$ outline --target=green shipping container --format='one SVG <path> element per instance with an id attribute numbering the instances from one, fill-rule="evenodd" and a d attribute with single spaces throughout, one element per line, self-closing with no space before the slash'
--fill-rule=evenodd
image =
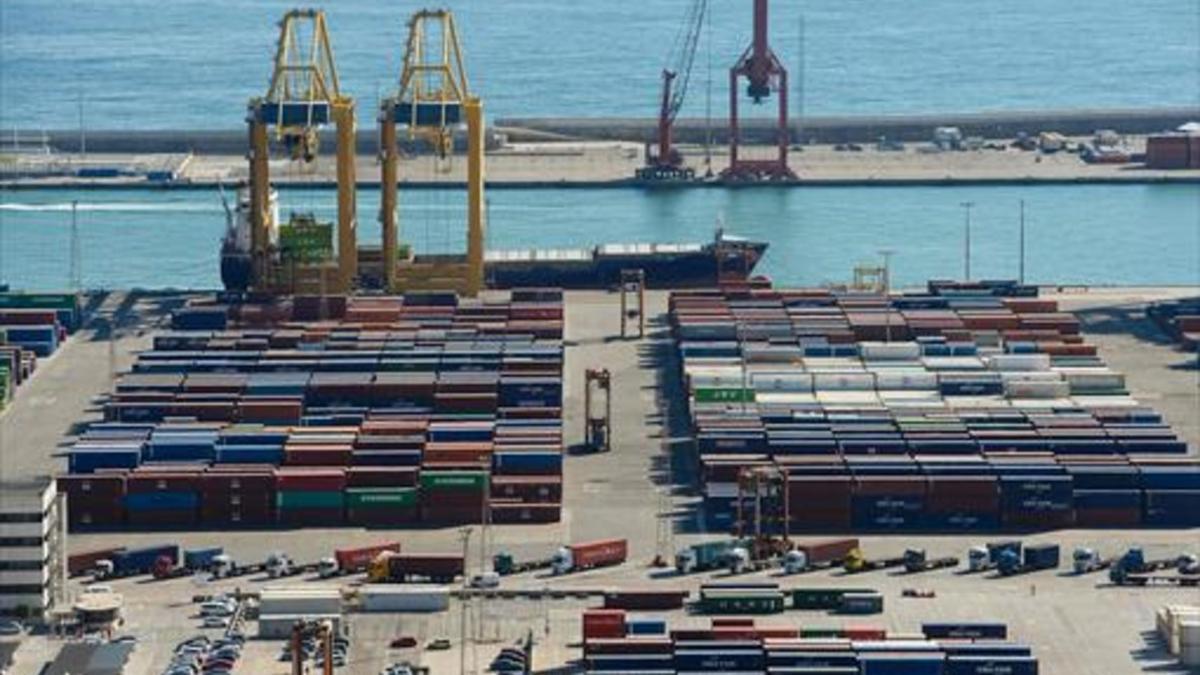
<path id="1" fill-rule="evenodd" d="M 347 509 L 368 508 L 404 508 L 415 507 L 418 502 L 418 491 L 414 488 L 351 488 L 346 491 L 345 500 Z"/>
<path id="2" fill-rule="evenodd" d="M 276 496 L 276 502 L 279 509 L 335 508 L 340 509 L 344 508 L 345 502 L 343 493 L 339 491 L 279 491 Z"/>
<path id="3" fill-rule="evenodd" d="M 709 594 L 702 595 L 700 606 L 702 612 L 706 614 L 772 614 L 784 612 L 784 597 L 782 592 L 764 593 L 753 593 L 739 594 L 731 593 Z"/>
<path id="4" fill-rule="evenodd" d="M 730 388 L 708 388 L 702 387 L 694 389 L 694 395 L 695 401 L 699 403 L 718 402 L 750 403 L 755 401 L 755 393 L 753 389 Z"/>
<path id="5" fill-rule="evenodd" d="M 792 608 L 800 610 L 835 610 L 841 607 L 842 596 L 847 593 L 871 593 L 876 592 L 870 589 L 803 588 L 791 589 L 792 603 Z"/>
<path id="6" fill-rule="evenodd" d="M 420 482 L 422 489 L 433 491 L 446 490 L 484 491 L 488 484 L 488 472 L 462 471 L 422 471 L 420 475 Z"/>
<path id="7" fill-rule="evenodd" d="M 49 309 L 78 311 L 79 305 L 78 295 L 69 293 L 57 294 L 45 294 L 3 293 L 0 297 L 0 308 L 11 309 Z"/>

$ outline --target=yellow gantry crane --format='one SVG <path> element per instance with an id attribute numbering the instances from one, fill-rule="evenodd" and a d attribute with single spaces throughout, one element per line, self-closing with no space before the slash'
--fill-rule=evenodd
<path id="1" fill-rule="evenodd" d="M 423 10 L 415 13 L 409 21 L 409 33 L 398 91 L 382 101 L 379 113 L 381 160 L 381 200 L 382 252 L 385 289 L 394 292 L 429 289 L 454 290 L 464 295 L 475 296 L 484 286 L 484 223 L 483 219 L 484 163 L 483 101 L 470 92 L 453 13 L 447 10 Z M 465 260 L 437 258 L 424 261 L 413 256 L 410 247 L 404 260 L 399 260 L 400 246 L 396 216 L 398 169 L 397 126 L 407 129 L 410 139 L 426 140 L 443 160 L 453 153 L 453 131 L 465 122 L 467 131 L 468 175 L 467 248 Z"/>
<path id="2" fill-rule="evenodd" d="M 289 285 L 272 240 L 279 223 L 274 223 L 270 203 L 270 147 L 269 128 L 274 126 L 276 140 L 282 143 L 293 160 L 311 163 L 317 158 L 320 128 L 332 122 L 336 127 L 337 217 L 337 265 L 319 263 L 305 266 L 300 272 L 319 275 L 316 284 L 322 291 L 347 292 L 353 287 L 357 274 L 355 167 L 355 119 L 353 98 L 341 93 L 324 11 L 312 9 L 295 9 L 286 13 L 279 24 L 280 32 L 270 85 L 265 96 L 250 100 L 247 116 L 251 149 L 249 153 L 251 241 L 253 276 L 250 287 L 254 290 L 297 291 L 296 274 Z"/>

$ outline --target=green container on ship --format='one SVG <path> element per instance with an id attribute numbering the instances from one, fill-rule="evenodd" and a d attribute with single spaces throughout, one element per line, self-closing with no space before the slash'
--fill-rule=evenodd
<path id="1" fill-rule="evenodd" d="M 295 509 L 343 509 L 345 504 L 344 494 L 340 491 L 281 491 L 276 493 L 276 505 L 280 510 Z"/>
<path id="2" fill-rule="evenodd" d="M 482 492 L 488 487 L 488 473 L 473 471 L 422 471 L 420 477 L 420 484 L 422 489 L 429 492 L 446 491 L 459 491 Z"/>
<path id="3" fill-rule="evenodd" d="M 416 507 L 418 503 L 418 491 L 414 488 L 348 488 L 345 494 L 345 504 L 348 509 L 399 509 Z"/>

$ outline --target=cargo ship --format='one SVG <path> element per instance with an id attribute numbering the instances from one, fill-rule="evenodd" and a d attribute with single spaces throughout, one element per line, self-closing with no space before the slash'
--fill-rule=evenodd
<path id="1" fill-rule="evenodd" d="M 553 286 L 572 289 L 609 288 L 619 284 L 622 270 L 643 270 L 648 288 L 681 288 L 714 286 L 723 280 L 748 278 L 766 251 L 767 243 L 729 235 L 718 226 L 712 241 L 705 243 L 645 243 L 605 244 L 588 248 L 556 249 L 494 250 L 485 253 L 485 281 L 489 288 L 505 289 L 519 287 Z M 221 248 L 221 278 L 227 291 L 243 291 L 248 287 L 252 274 L 248 193 L 239 189 L 236 208 L 231 208 L 226 201 L 227 229 Z M 270 208 L 277 213 L 277 196 L 273 190 L 270 196 Z M 424 256 L 416 255 L 415 262 L 422 262 Z M 279 223 L 278 215 L 272 221 Z"/>

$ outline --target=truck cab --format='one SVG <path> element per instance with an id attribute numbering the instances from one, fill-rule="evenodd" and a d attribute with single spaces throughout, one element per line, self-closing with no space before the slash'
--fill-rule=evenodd
<path id="1" fill-rule="evenodd" d="M 114 572 L 114 564 L 112 560 L 104 559 L 96 562 L 92 572 L 92 575 L 95 579 L 100 580 L 111 578 Z"/>
<path id="2" fill-rule="evenodd" d="M 318 564 L 318 576 L 323 579 L 331 578 L 338 575 L 341 570 L 336 560 L 331 557 L 321 558 Z"/>
<path id="3" fill-rule="evenodd" d="M 265 565 L 269 577 L 276 578 L 289 575 L 293 567 L 293 563 L 288 555 L 280 552 L 274 552 L 268 556 Z"/>
<path id="4" fill-rule="evenodd" d="M 794 549 L 785 553 L 782 563 L 783 570 L 787 574 L 796 574 L 805 571 L 808 567 L 809 563 L 807 554 L 803 551 Z"/>
<path id="5" fill-rule="evenodd" d="M 213 577 L 218 579 L 228 577 L 232 572 L 234 567 L 234 563 L 231 557 L 226 554 L 219 554 L 213 558 L 210 570 Z"/>
<path id="6" fill-rule="evenodd" d="M 569 547 L 563 546 L 556 550 L 552 558 L 551 568 L 554 574 L 565 574 L 571 572 L 574 567 L 573 553 Z"/>
<path id="7" fill-rule="evenodd" d="M 729 569 L 732 573 L 737 574 L 747 571 L 751 562 L 751 557 L 748 549 L 740 546 L 730 550 L 728 558 L 728 565 Z"/>
<path id="8" fill-rule="evenodd" d="M 677 552 L 675 558 L 675 569 L 680 574 L 689 574 L 696 571 L 698 563 L 696 552 L 693 548 L 689 547 Z"/>
<path id="9" fill-rule="evenodd" d="M 1097 570 L 1103 562 L 1099 554 L 1095 549 L 1083 547 L 1077 549 L 1073 552 L 1072 563 L 1073 570 L 1077 574 L 1085 574 Z"/>

